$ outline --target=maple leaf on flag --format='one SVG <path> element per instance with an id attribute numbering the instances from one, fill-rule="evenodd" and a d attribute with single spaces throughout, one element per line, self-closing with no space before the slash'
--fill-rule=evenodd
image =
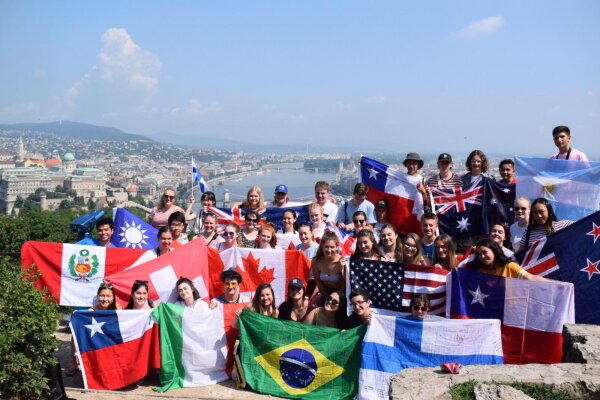
<path id="1" fill-rule="evenodd" d="M 262 283 L 270 283 L 274 281 L 274 268 L 269 269 L 265 267 L 259 272 L 260 262 L 260 258 L 254 258 L 252 252 L 250 252 L 247 258 L 242 258 L 243 268 L 236 266 L 236 270 L 242 275 L 242 281 L 240 285 L 240 292 L 249 292 L 254 293 L 257 287 Z"/>

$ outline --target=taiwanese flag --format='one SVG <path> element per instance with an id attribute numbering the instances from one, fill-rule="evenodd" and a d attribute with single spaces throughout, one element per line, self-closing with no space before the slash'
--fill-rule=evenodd
<path id="1" fill-rule="evenodd" d="M 484 216 L 485 220 L 483 225 L 490 227 L 497 222 L 503 222 L 510 226 L 514 221 L 514 215 L 513 208 L 516 191 L 516 183 L 508 184 L 502 183 L 486 177 L 483 177 L 484 192 L 483 199 L 483 203 L 487 205 L 487 212 Z"/>
<path id="2" fill-rule="evenodd" d="M 158 332 L 150 317 L 151 310 L 117 310 L 115 311 L 77 311 L 73 313 L 70 325 L 75 346 L 77 351 L 85 389 L 108 390 L 115 390 L 131 384 L 143 378 L 149 372 L 149 367 L 158 368 L 160 359 L 158 337 Z"/>
<path id="3" fill-rule="evenodd" d="M 220 276 L 225 269 L 234 269 L 241 274 L 242 280 L 239 292 L 252 298 L 257 287 L 262 283 L 271 283 L 275 296 L 275 302 L 278 307 L 286 299 L 288 282 L 296 276 L 306 282 L 309 274 L 310 264 L 303 252 L 298 250 L 260 249 L 240 248 L 237 247 L 219 252 L 213 249 L 208 249 L 210 269 L 210 297 L 215 298 L 223 293 L 223 288 Z"/>
<path id="4" fill-rule="evenodd" d="M 175 285 L 180 276 L 192 279 L 202 299 L 208 299 L 208 284 L 209 278 L 207 248 L 204 240 L 197 239 L 155 259 L 132 268 L 106 276 L 107 280 L 114 286 L 118 301 L 124 308 L 130 298 L 132 286 L 136 280 L 144 280 L 148 282 L 149 289 L 148 297 L 153 300 L 159 300 L 165 302 L 176 302 L 178 295 Z"/>
<path id="5" fill-rule="evenodd" d="M 378 201 L 383 199 L 388 201 L 389 207 L 388 213 L 390 221 L 397 229 L 401 233 L 406 234 L 412 232 L 422 233 L 420 218 L 423 213 L 423 199 L 416 187 L 421 181 L 419 178 L 413 177 L 405 173 L 381 163 L 375 160 L 362 156 L 360 160 L 360 171 L 359 178 L 360 182 L 367 184 L 369 188 L 367 199 L 374 204 Z"/>
<path id="6" fill-rule="evenodd" d="M 537 241 L 529 248 L 521 251 L 515 255 L 517 262 L 530 273 L 542 276 L 555 280 L 573 283 L 575 287 L 575 323 L 590 324 L 600 324 L 600 310 L 596 305 L 600 303 L 600 212 L 596 212 L 544 239 Z"/>
<path id="7" fill-rule="evenodd" d="M 58 304 L 65 306 L 75 306 L 88 307 L 92 306 L 99 286 L 106 277 L 123 270 L 128 267 L 142 263 L 154 257 L 142 249 L 122 249 L 72 244 L 28 241 L 22 246 L 21 253 L 22 266 L 23 272 L 27 275 L 31 268 L 41 273 L 34 283 L 39 290 L 45 287 Z"/>
<path id="8" fill-rule="evenodd" d="M 487 207 L 483 201 L 483 180 L 479 179 L 470 186 L 449 188 L 441 188 L 431 187 L 435 209 L 438 218 L 440 230 L 456 239 L 474 236 L 488 233 L 487 226 L 484 225 L 484 216 L 487 211 Z"/>
<path id="9" fill-rule="evenodd" d="M 450 298 L 447 305 L 448 314 L 453 318 L 499 319 L 502 323 L 502 342 L 505 363 L 515 364 L 538 363 L 560 363 L 562 358 L 562 332 L 564 323 L 574 323 L 574 289 L 573 284 L 553 281 L 545 282 L 500 277 L 464 269 L 452 271 L 448 282 Z"/>

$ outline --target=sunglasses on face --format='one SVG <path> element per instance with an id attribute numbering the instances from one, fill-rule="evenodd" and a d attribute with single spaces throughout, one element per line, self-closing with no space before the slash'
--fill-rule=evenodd
<path id="1" fill-rule="evenodd" d="M 230 236 L 233 237 L 235 236 L 235 232 L 223 232 L 223 236 L 226 237 Z"/>
<path id="2" fill-rule="evenodd" d="M 524 211 L 528 209 L 525 207 L 514 207 L 514 210 L 517 211 Z"/>
<path id="3" fill-rule="evenodd" d="M 413 306 L 413 310 L 415 311 L 419 311 L 424 312 L 428 311 L 428 307 L 422 306 Z"/>
<path id="4" fill-rule="evenodd" d="M 173 200 L 175 197 L 176 196 L 164 195 L 163 194 L 163 198 L 169 200 Z"/>
<path id="5" fill-rule="evenodd" d="M 365 220 L 363 219 L 355 219 L 352 221 L 356 224 L 361 224 L 365 223 Z"/>
<path id="6" fill-rule="evenodd" d="M 331 298 L 327 298 L 326 301 L 326 303 L 334 305 L 339 305 L 339 301 L 335 300 Z"/>
<path id="7" fill-rule="evenodd" d="M 246 218 L 245 221 L 249 223 L 257 223 L 258 221 L 258 219 L 254 218 Z"/>
<path id="8" fill-rule="evenodd" d="M 238 282 L 237 281 L 234 281 L 230 282 L 225 282 L 224 285 L 226 287 L 236 287 L 238 286 Z"/>

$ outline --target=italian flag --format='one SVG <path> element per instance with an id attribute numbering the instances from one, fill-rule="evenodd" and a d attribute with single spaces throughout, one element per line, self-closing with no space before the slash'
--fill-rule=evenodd
<path id="1" fill-rule="evenodd" d="M 238 332 L 230 327 L 236 310 L 246 305 L 246 303 L 227 305 L 219 304 L 216 308 L 211 310 L 205 301 L 198 299 L 193 308 L 169 303 L 162 303 L 153 311 L 152 315 L 160 326 L 160 341 L 161 363 L 159 374 L 161 386 L 157 391 L 162 392 L 176 388 L 205 386 L 230 379 L 231 363 L 228 359 L 228 342 L 232 343 Z"/>

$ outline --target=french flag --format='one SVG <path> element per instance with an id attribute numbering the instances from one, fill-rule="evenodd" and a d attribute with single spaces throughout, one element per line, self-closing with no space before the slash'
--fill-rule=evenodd
<path id="1" fill-rule="evenodd" d="M 86 311 L 77 311 L 73 313 L 70 325 L 82 372 L 85 389 L 114 390 L 127 386 L 143 378 L 148 373 L 149 367 L 156 368 L 160 367 L 160 358 L 158 340 L 158 331 L 154 327 L 150 314 L 152 310 Z"/>
<path id="2" fill-rule="evenodd" d="M 420 178 L 414 177 L 377 161 L 366 157 L 362 156 L 360 160 L 360 171 L 359 178 L 360 182 L 367 184 L 369 188 L 367 199 L 374 204 L 380 200 L 387 200 L 389 207 L 388 212 L 389 220 L 397 229 L 401 233 L 406 234 L 411 232 L 422 233 L 420 222 L 421 215 L 423 214 L 423 199 L 416 187 L 421 182 Z"/>
<path id="3" fill-rule="evenodd" d="M 451 272 L 446 288 L 451 298 L 447 301 L 447 314 L 452 318 L 499 319 L 502 323 L 502 343 L 505 363 L 512 364 L 541 363 L 546 364 L 562 362 L 562 332 L 564 323 L 575 323 L 574 302 L 574 286 L 570 283 L 554 281 L 544 282 L 494 276 L 462 268 Z"/>

